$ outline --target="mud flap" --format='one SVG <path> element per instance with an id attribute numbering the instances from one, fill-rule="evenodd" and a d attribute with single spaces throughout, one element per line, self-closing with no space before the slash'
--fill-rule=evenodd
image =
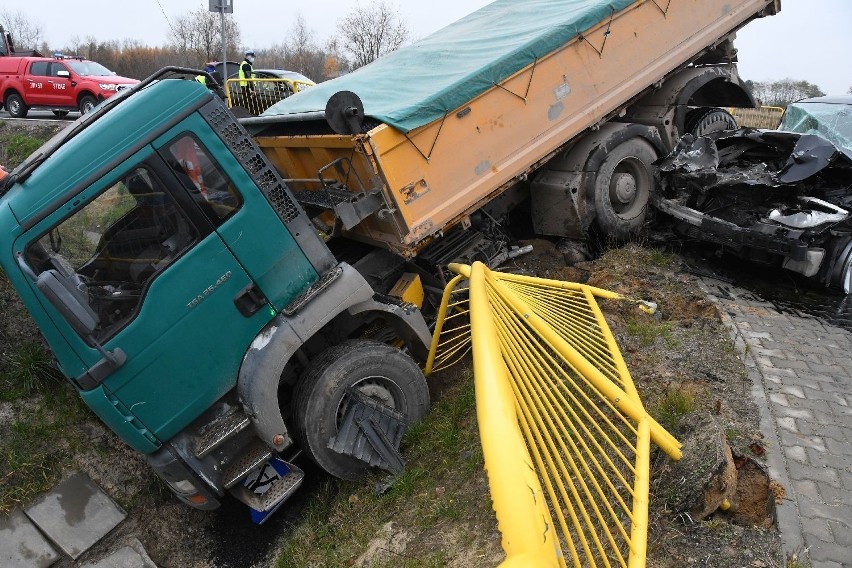
<path id="1" fill-rule="evenodd" d="M 328 448 L 343 455 L 347 455 L 394 474 L 400 474 L 404 469 L 404 462 L 399 452 L 399 446 L 407 426 L 406 415 L 367 396 L 351 386 L 346 392 L 343 403 L 347 408 L 337 435 L 329 440 Z"/>

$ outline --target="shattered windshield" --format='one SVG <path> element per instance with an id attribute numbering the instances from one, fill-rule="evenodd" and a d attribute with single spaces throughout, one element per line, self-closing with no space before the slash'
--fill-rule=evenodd
<path id="1" fill-rule="evenodd" d="M 91 61 L 68 60 L 66 63 L 74 70 L 74 72 L 81 76 L 113 76 L 114 73 L 102 65 L 98 63 Z"/>
<path id="2" fill-rule="evenodd" d="M 838 146 L 852 152 L 852 105 L 829 103 L 795 103 L 788 106 L 778 129 L 791 132 L 820 135 Z"/>

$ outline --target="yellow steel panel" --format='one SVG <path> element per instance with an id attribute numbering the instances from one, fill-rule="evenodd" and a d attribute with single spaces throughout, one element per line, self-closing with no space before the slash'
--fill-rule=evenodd
<path id="1" fill-rule="evenodd" d="M 507 556 L 504 566 L 561 565 L 637 568 L 645 565 L 647 543 L 650 442 L 654 441 L 675 460 L 680 458 L 680 444 L 647 414 L 595 297 L 633 301 L 609 291 L 578 284 L 491 272 L 480 263 L 450 266 L 457 274 L 444 291 L 426 373 L 456 362 L 472 344 L 480 434 L 492 497 Z M 467 278 L 470 287 L 459 286 Z"/>

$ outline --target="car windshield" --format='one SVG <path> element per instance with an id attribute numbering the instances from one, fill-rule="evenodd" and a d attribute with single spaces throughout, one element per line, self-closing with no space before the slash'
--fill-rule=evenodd
<path id="1" fill-rule="evenodd" d="M 67 60 L 66 63 L 72 68 L 74 72 L 81 76 L 113 76 L 114 73 L 102 65 L 98 63 L 91 61 Z"/>
<path id="2" fill-rule="evenodd" d="M 789 105 L 782 119 L 780 130 L 805 134 L 813 134 L 822 136 L 838 146 L 852 152 L 852 105 L 829 103 L 807 103 L 803 102 Z"/>

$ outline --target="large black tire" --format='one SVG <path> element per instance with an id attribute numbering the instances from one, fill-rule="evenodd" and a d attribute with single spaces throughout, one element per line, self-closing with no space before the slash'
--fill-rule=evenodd
<path id="1" fill-rule="evenodd" d="M 686 118 L 685 131 L 697 137 L 713 132 L 728 130 L 735 130 L 738 126 L 735 119 L 730 113 L 723 109 L 702 107 L 689 111 Z"/>
<path id="2" fill-rule="evenodd" d="M 337 453 L 327 447 L 329 441 L 337 432 L 345 412 L 344 393 L 348 387 L 355 386 L 363 393 L 405 414 L 410 425 L 419 422 L 427 413 L 430 403 L 428 386 L 422 372 L 411 358 L 391 346 L 368 340 L 353 340 L 327 349 L 311 362 L 296 387 L 293 397 L 292 422 L 295 438 L 305 453 L 326 472 L 336 477 L 349 480 L 356 479 L 366 473 L 369 466 L 360 460 Z"/>
<path id="3" fill-rule="evenodd" d="M 17 93 L 13 92 L 6 96 L 4 104 L 11 117 L 16 118 L 23 118 L 27 116 L 29 108 L 24 102 L 21 96 Z"/>
<path id="4" fill-rule="evenodd" d="M 79 109 L 82 115 L 84 115 L 92 111 L 92 110 L 97 104 L 97 100 L 93 96 L 89 95 L 85 95 L 79 99 Z"/>
<path id="5" fill-rule="evenodd" d="M 599 168 L 595 180 L 595 190 L 594 197 L 596 213 L 595 223 L 603 236 L 619 241 L 625 240 L 640 229 L 645 221 L 650 195 L 654 185 L 653 163 L 657 158 L 657 153 L 651 144 L 640 138 L 631 138 L 617 146 L 609 152 Z"/>

